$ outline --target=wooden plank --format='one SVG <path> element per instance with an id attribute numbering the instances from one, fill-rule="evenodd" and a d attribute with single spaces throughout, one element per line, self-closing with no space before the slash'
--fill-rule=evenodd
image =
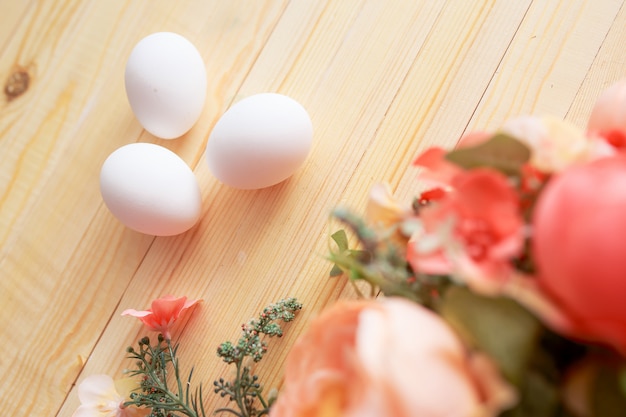
<path id="1" fill-rule="evenodd" d="M 301 101 L 312 115 L 316 129 L 313 153 L 304 167 L 291 180 L 270 189 L 250 192 L 233 190 L 216 183 L 203 164 L 195 169 L 208 200 L 207 210 L 185 253 L 173 261 L 169 256 L 175 242 L 157 239 L 122 300 L 120 308 L 145 305 L 153 298 L 165 292 L 202 296 L 206 300 L 185 330 L 183 337 L 187 344 L 180 348 L 184 358 L 192 354 L 197 378 L 215 378 L 230 372 L 215 356 L 215 349 L 219 342 L 237 337 L 240 323 L 253 316 L 264 305 L 288 294 L 302 298 L 307 306 L 300 319 L 276 346 L 286 346 L 303 327 L 310 316 L 337 298 L 345 283 L 326 279 L 330 265 L 320 257 L 325 249 L 326 220 L 329 208 L 339 200 L 347 173 L 358 161 L 358 156 L 368 145 L 349 133 L 360 123 L 368 123 L 362 127 L 365 134 L 375 128 L 386 109 L 385 101 L 394 96 L 387 83 L 400 84 L 418 49 L 417 45 L 425 38 L 441 7 L 430 2 L 405 1 L 402 9 L 387 8 L 382 2 L 329 2 L 313 9 L 309 1 L 292 1 L 274 34 L 299 32 L 304 39 L 293 40 L 298 58 L 285 58 L 284 35 L 272 37 L 239 92 L 239 97 L 274 88 Z M 108 352 L 120 350 L 120 340 L 134 340 L 144 332 L 138 324 L 128 325 L 128 319 L 114 316 L 86 367 L 85 374 L 110 370 L 115 363 L 118 371 L 128 365 L 119 357 L 111 357 Z M 281 370 L 277 367 L 261 370 L 270 386 L 277 384 Z M 268 361 L 283 358 L 287 350 L 278 348 L 269 354 Z M 210 410 L 223 401 L 208 394 L 207 406 Z M 293 63 L 297 70 L 281 65 L 285 61 Z M 377 105 L 373 105 L 377 96 L 386 94 Z M 301 16 L 301 21 L 290 20 L 287 16 Z M 356 148 L 342 155 L 351 144 Z M 351 108 L 344 107 L 351 102 L 356 104 Z M 269 69 L 273 61 L 274 73 Z"/>
<path id="2" fill-rule="evenodd" d="M 168 293 L 204 298 L 204 302 L 173 333 L 180 340 L 183 373 L 195 365 L 196 380 L 205 384 L 208 411 L 225 403 L 210 392 L 212 380 L 230 372 L 214 353 L 219 342 L 238 337 L 239 325 L 268 303 L 292 294 L 305 302 L 305 309 L 283 339 L 275 341 L 259 372 L 267 387 L 280 386 L 281 365 L 289 347 L 315 314 L 339 298 L 355 297 L 345 280 L 328 279 L 329 264 L 324 258 L 329 233 L 337 225 L 328 223 L 328 211 L 340 204 L 362 209 L 372 183 L 387 180 L 399 198 L 408 201 L 418 186 L 410 161 L 422 148 L 435 144 L 452 147 L 466 129 L 494 128 L 508 117 L 527 112 L 548 112 L 582 124 L 599 91 L 623 75 L 626 67 L 622 52 L 626 33 L 624 0 L 431 1 L 427 0 L 238 0 L 64 1 L 0 2 L 0 81 L 18 69 L 30 71 L 32 82 L 23 96 L 0 100 L 0 337 L 11 344 L 0 358 L 0 407 L 10 415 L 71 415 L 79 403 L 73 385 L 89 374 L 106 373 L 118 378 L 129 363 L 125 358 L 124 348 L 146 333 L 137 320 L 119 316 L 123 308 L 147 308 L 153 298 Z M 210 174 L 202 157 L 207 136 L 221 114 L 236 100 L 266 90 L 293 96 L 309 110 L 315 127 L 314 148 L 305 165 L 288 181 L 265 190 L 238 191 L 219 184 Z M 159 143 L 177 152 L 194 169 L 203 193 L 203 217 L 197 226 L 181 236 L 155 239 L 123 228 L 103 206 L 98 188 L 99 169 L 106 156 L 118 146 L 135 141 Z M 131 113 L 122 88 L 125 57 L 140 38 L 161 29 L 182 33 L 197 45 L 206 62 L 209 79 L 208 98 L 201 120 L 185 138 L 162 142 L 143 131 Z"/>
<path id="3" fill-rule="evenodd" d="M 626 57 L 622 52 L 626 43 L 626 9 L 622 5 L 610 27 L 602 44 L 577 94 L 567 112 L 566 119 L 581 128 L 585 128 L 595 101 L 602 91 L 615 82 L 626 77 Z"/>
<path id="4" fill-rule="evenodd" d="M 526 114 L 550 114 L 560 118 L 565 116 L 606 36 L 607 32 L 622 5 L 621 1 L 609 0 L 589 2 L 584 0 L 562 0 L 560 1 L 534 1 L 517 34 L 469 125 L 468 129 L 493 129 L 498 127 L 509 117 Z"/>
<path id="5" fill-rule="evenodd" d="M 123 89 L 123 71 L 126 57 L 135 43 L 146 34 L 161 30 L 175 30 L 195 41 L 206 60 L 221 63 L 220 76 L 209 77 L 209 91 L 223 91 L 225 96 L 238 88 L 287 3 L 280 1 L 226 3 L 222 2 L 60 2 L 50 1 L 37 4 L 40 9 L 20 24 L 2 58 L 3 69 L 19 55 L 24 62 L 36 62 L 32 87 L 27 93 L 2 106 L 2 138 L 4 149 L 0 170 L 2 193 L 0 211 L 2 252 L 0 258 L 0 317 L 4 323 L 0 335 L 13 343 L 14 348 L 1 359 L 0 366 L 4 377 L 0 384 L 2 408 L 13 414 L 42 414 L 59 409 L 82 366 L 76 359 L 88 357 L 153 239 L 127 231 L 102 205 L 98 184 L 99 167 L 111 150 L 137 140 L 160 142 L 143 132 L 130 112 Z M 181 142 L 161 143 L 174 149 L 191 164 L 200 158 L 207 128 L 218 115 L 215 107 L 224 107 L 213 95 L 206 107 L 203 120 Z M 33 390 L 47 393 L 35 402 L 31 401 Z M 32 340 L 53 344 L 53 349 L 44 349 Z M 219 43 L 216 30 L 229 41 Z"/>

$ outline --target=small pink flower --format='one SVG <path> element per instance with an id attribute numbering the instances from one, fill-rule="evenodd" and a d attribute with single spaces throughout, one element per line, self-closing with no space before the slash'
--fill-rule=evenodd
<path id="1" fill-rule="evenodd" d="M 519 198 L 505 176 L 493 170 L 480 168 L 458 174 L 451 182 L 452 190 L 435 202 L 421 210 L 420 217 L 423 223 L 423 230 L 418 230 L 409 243 L 408 252 L 408 260 L 416 271 L 435 274 L 451 274 L 478 292 L 492 294 L 499 292 L 513 270 L 511 260 L 522 252 L 524 239 L 524 224 L 521 215 Z"/>
<path id="2" fill-rule="evenodd" d="M 171 295 L 167 295 L 152 301 L 151 309 L 144 311 L 140 311 L 132 309 L 128 309 L 122 312 L 122 315 L 130 315 L 138 318 L 148 327 L 154 331 L 160 332 L 167 340 L 171 339 L 170 328 L 183 312 L 202 300 L 189 300 L 184 296 L 178 298 Z"/>
<path id="3" fill-rule="evenodd" d="M 114 381 L 109 375 L 91 375 L 84 379 L 78 387 L 78 394 L 81 404 L 74 413 L 72 417 L 138 417 L 147 415 L 150 411 L 149 409 L 138 408 L 134 406 L 125 407 L 124 403 L 130 400 L 130 393 L 135 389 L 139 388 L 137 382 L 130 378 Z"/>

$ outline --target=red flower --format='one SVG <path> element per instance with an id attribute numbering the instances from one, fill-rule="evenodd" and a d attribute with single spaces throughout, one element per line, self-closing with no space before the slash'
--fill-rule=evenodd
<path id="1" fill-rule="evenodd" d="M 166 340 L 171 339 L 170 331 L 170 326 L 178 319 L 182 312 L 196 304 L 202 300 L 189 300 L 184 296 L 177 298 L 171 295 L 167 295 L 153 301 L 151 305 L 151 309 L 144 311 L 140 311 L 132 309 L 128 309 L 122 312 L 122 315 L 130 315 L 138 318 L 148 327 L 152 330 L 162 333 Z"/>
<path id="2" fill-rule="evenodd" d="M 582 339 L 608 343 L 626 355 L 626 156 L 614 156 L 600 159 L 585 165 L 567 170 L 549 182 L 539 198 L 533 216 L 533 251 L 540 286 L 572 319 L 574 326 L 570 331 Z"/>
<path id="3" fill-rule="evenodd" d="M 487 169 L 474 169 L 455 176 L 451 183 L 452 190 L 430 205 L 421 210 L 420 217 L 423 223 L 423 230 L 419 231 L 412 237 L 408 250 L 408 260 L 416 271 L 437 274 L 451 274 L 477 291 L 484 293 L 499 292 L 501 285 L 505 283 L 512 271 L 511 260 L 521 252 L 523 244 L 523 221 L 521 217 L 519 198 L 505 176 L 493 170 Z"/>

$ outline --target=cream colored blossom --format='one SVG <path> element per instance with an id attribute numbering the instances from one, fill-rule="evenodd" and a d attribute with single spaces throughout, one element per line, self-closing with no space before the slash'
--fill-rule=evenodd
<path id="1" fill-rule="evenodd" d="M 72 416 L 75 417 L 137 417 L 146 415 L 150 410 L 142 409 L 133 406 L 129 407 L 124 406 L 125 402 L 130 400 L 130 394 L 133 389 L 137 388 L 137 384 L 135 380 L 127 378 L 115 381 L 108 375 L 97 374 L 86 377 L 78 387 L 78 394 L 81 404 Z"/>
<path id="2" fill-rule="evenodd" d="M 550 116 L 541 117 L 531 116 L 521 116 L 507 121 L 502 128 L 502 132 L 509 134 L 526 144 L 532 150 L 531 164 L 540 170 L 548 173 L 561 171 L 574 164 L 587 161 L 592 158 L 594 147 L 592 142 L 583 131 L 563 120 Z"/>

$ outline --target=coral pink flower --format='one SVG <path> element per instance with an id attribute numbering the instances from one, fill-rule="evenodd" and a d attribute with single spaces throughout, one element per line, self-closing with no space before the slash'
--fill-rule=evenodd
<path id="1" fill-rule="evenodd" d="M 435 188 L 448 189 L 454 177 L 463 172 L 463 169 L 453 163 L 446 160 L 445 155 L 449 152 L 443 148 L 435 147 L 431 147 L 423 152 L 413 161 L 413 165 L 427 169 L 419 177 L 420 180 L 425 182 L 427 188 Z M 461 138 L 457 146 L 459 148 L 475 146 L 489 139 L 492 135 L 488 132 L 479 131 L 469 133 Z"/>
<path id="2" fill-rule="evenodd" d="M 512 271 L 511 260 L 522 252 L 524 238 L 524 225 L 521 216 L 519 198 L 508 182 L 504 175 L 489 169 L 475 169 L 456 176 L 451 183 L 453 190 L 434 203 L 424 208 L 419 214 L 424 226 L 410 239 L 407 258 L 416 271 L 435 274 L 451 274 L 478 292 L 490 294 L 498 293 Z"/>
<path id="3" fill-rule="evenodd" d="M 591 113 L 587 129 L 591 135 L 597 135 L 603 137 L 613 146 L 618 149 L 626 150 L 626 79 L 622 79 L 609 87 L 599 97 Z"/>
<path id="4" fill-rule="evenodd" d="M 626 355 L 626 156 L 614 156 L 600 159 L 585 165 L 569 169 L 549 182 L 539 198 L 533 216 L 533 240 L 532 251 L 538 271 L 538 279 L 541 287 L 573 320 L 574 328 L 568 330 L 583 339 L 608 343 Z"/>
<path id="5" fill-rule="evenodd" d="M 134 407 L 125 407 L 124 403 L 130 400 L 130 393 L 139 386 L 137 382 L 129 378 L 115 381 L 108 375 L 91 375 L 84 379 L 78 387 L 78 394 L 81 404 L 74 413 L 72 417 L 138 417 L 148 415 L 151 410 Z"/>
<path id="6" fill-rule="evenodd" d="M 315 319 L 290 352 L 286 362 L 284 386 L 270 413 L 271 417 L 355 416 L 398 417 L 418 416 L 427 417 L 480 417 L 494 416 L 514 402 L 515 394 L 501 378 L 497 370 L 485 356 L 471 356 L 454 333 L 442 318 L 418 305 L 403 299 L 390 298 L 382 301 L 345 301 L 337 303 Z"/>
<path id="7" fill-rule="evenodd" d="M 175 297 L 171 295 L 167 295 L 152 302 L 151 309 L 144 311 L 140 311 L 132 309 L 128 309 L 122 312 L 122 315 L 130 315 L 138 318 L 148 327 L 152 330 L 162 333 L 165 339 L 171 339 L 170 327 L 179 317 L 182 312 L 199 302 L 201 300 L 187 300 L 187 297 Z"/>

